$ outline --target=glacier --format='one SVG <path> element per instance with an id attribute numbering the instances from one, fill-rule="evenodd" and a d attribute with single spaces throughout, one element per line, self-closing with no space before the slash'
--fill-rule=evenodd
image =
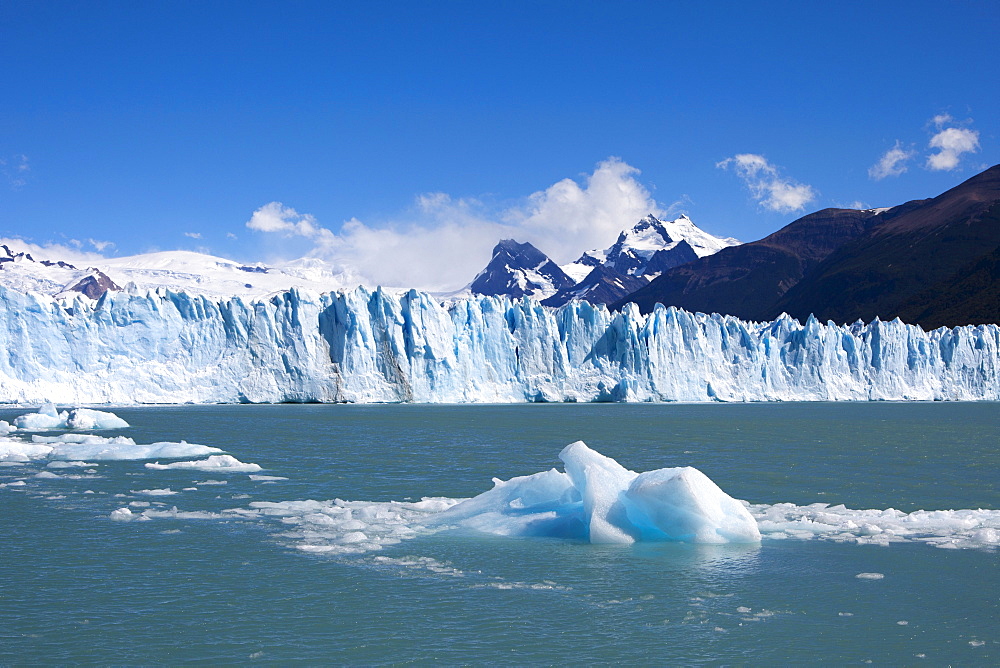
<path id="1" fill-rule="evenodd" d="M 0 288 L 0 402 L 22 404 L 79 404 L 345 402 L 501 403 L 543 401 L 664 401 L 999 400 L 1000 392 L 1000 327 L 991 324 L 925 331 L 897 320 L 839 325 L 810 318 L 803 324 L 787 316 L 763 323 L 660 307 L 646 316 L 630 305 L 620 313 L 579 301 L 552 310 L 528 299 L 481 297 L 441 303 L 430 294 L 365 288 L 321 293 L 296 288 L 261 299 L 219 298 L 164 289 L 109 292 L 100 299 L 55 297 Z"/>

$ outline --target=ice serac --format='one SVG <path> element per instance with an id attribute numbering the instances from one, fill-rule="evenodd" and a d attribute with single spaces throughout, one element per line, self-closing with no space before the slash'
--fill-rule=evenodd
<path id="1" fill-rule="evenodd" d="M 529 299 L 479 297 L 442 304 L 426 293 L 358 289 L 320 294 L 296 289 L 251 302 L 238 297 L 222 300 L 165 290 L 108 292 L 99 300 L 51 297 L 0 289 L 0 402 L 38 404 L 266 402 L 421 402 L 891 400 L 1000 400 L 1000 327 L 993 324 L 927 331 L 897 321 L 841 326 L 809 318 L 804 324 L 785 316 L 764 324 L 661 307 L 646 316 L 630 305 L 619 312 L 577 301 L 553 310 Z"/>
<path id="2" fill-rule="evenodd" d="M 695 543 L 755 543 L 762 539 L 756 521 L 744 504 L 725 493 L 703 473 L 691 467 L 667 468 L 637 474 L 579 441 L 566 446 L 559 456 L 565 467 L 565 473 L 553 470 L 503 481 L 494 479 L 494 489 L 455 505 L 441 514 L 433 521 L 500 535 L 539 536 L 573 538 L 597 544 L 629 544 L 639 541 L 679 541 Z"/>

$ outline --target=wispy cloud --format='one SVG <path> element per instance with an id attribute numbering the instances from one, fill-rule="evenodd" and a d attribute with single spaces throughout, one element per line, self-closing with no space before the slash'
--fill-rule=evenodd
<path id="1" fill-rule="evenodd" d="M 102 253 L 106 250 L 114 249 L 115 245 L 112 241 L 96 240 L 91 238 L 86 241 L 99 253 Z"/>
<path id="2" fill-rule="evenodd" d="M 811 186 L 799 183 L 789 178 L 781 176 L 777 167 L 768 162 L 763 156 L 756 154 L 738 154 L 715 164 L 717 168 L 726 169 L 733 168 L 736 173 L 744 182 L 750 191 L 753 198 L 763 207 L 769 210 L 781 213 L 789 213 L 804 210 L 807 205 L 816 199 L 817 193 Z"/>
<path id="3" fill-rule="evenodd" d="M 342 269 L 355 271 L 364 282 L 389 286 L 416 287 L 431 290 L 450 290 L 462 287 L 488 262 L 493 246 L 504 237 L 532 243 L 559 263 L 571 262 L 585 250 L 610 246 L 620 231 L 650 213 L 664 215 L 663 210 L 637 178 L 640 171 L 615 157 L 599 163 L 593 172 L 580 180 L 564 179 L 517 202 L 496 206 L 475 198 L 457 198 L 441 192 L 418 195 L 411 210 L 375 225 L 354 218 L 344 223 L 336 233 L 320 225 L 314 216 L 301 213 L 277 201 L 257 209 L 246 226 L 255 231 L 308 239 L 312 246 L 310 254 L 327 260 Z"/>
<path id="4" fill-rule="evenodd" d="M 0 158 L 0 172 L 7 181 L 11 189 L 15 190 L 19 190 L 27 184 L 28 176 L 31 170 L 29 161 L 27 156 L 23 154 L 16 154 L 7 158 Z"/>
<path id="5" fill-rule="evenodd" d="M 183 232 L 184 236 L 194 239 L 202 239 L 202 234 L 198 232 Z"/>
<path id="6" fill-rule="evenodd" d="M 906 172 L 909 167 L 905 164 L 909 161 L 916 155 L 916 151 L 905 149 L 900 141 L 897 140 L 894 147 L 885 152 L 878 162 L 868 169 L 868 173 L 870 178 L 877 181 L 890 177 L 896 177 Z"/>

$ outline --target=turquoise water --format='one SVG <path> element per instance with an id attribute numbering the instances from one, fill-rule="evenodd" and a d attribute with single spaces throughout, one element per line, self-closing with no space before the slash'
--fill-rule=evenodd
<path id="1" fill-rule="evenodd" d="M 491 477 L 506 479 L 559 466 L 560 449 L 577 438 L 635 471 L 692 464 L 732 495 L 755 504 L 842 504 L 855 509 L 1000 509 L 1000 405 L 942 404 L 561 405 L 475 406 L 198 406 L 115 409 L 133 426 L 121 432 L 139 443 L 183 440 L 218 447 L 285 480 L 253 480 L 246 474 L 146 469 L 140 461 L 95 462 L 94 468 L 55 471 L 61 479 L 34 478 L 45 464 L 0 468 L 0 483 L 26 482 L 0 489 L 2 548 L 0 559 L 0 664 L 16 663 L 348 663 L 796 663 L 806 662 L 983 665 L 1000 663 L 1000 554 L 994 549 L 940 549 L 916 540 L 881 546 L 766 536 L 760 546 L 661 544 L 598 546 L 555 539 L 508 538 L 453 532 L 422 534 L 382 549 L 351 553 L 304 552 L 313 539 L 282 518 L 222 513 L 258 502 L 341 499 L 364 502 L 471 496 L 491 488 Z M 132 502 L 205 515 L 113 522 L 108 514 Z M 141 490 L 169 488 L 177 494 L 153 497 Z M 25 411 L 0 410 L 6 421 Z M 882 579 L 857 578 L 860 573 L 882 573 Z M 208 480 L 226 480 L 226 485 L 195 485 Z"/>

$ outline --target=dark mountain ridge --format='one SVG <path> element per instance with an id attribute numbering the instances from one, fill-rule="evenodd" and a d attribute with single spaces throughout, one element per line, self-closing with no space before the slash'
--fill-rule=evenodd
<path id="1" fill-rule="evenodd" d="M 803 320 L 813 313 L 821 320 L 845 321 L 897 318 L 927 327 L 999 321 L 997 266 L 1000 240 L 1000 164 L 932 199 L 912 201 L 886 210 L 826 209 L 803 217 L 759 241 L 723 249 L 718 253 L 667 271 L 648 285 L 611 306 L 617 308 L 632 300 L 648 313 L 657 302 L 697 311 L 725 313 L 752 320 L 771 320 L 784 312 Z"/>

